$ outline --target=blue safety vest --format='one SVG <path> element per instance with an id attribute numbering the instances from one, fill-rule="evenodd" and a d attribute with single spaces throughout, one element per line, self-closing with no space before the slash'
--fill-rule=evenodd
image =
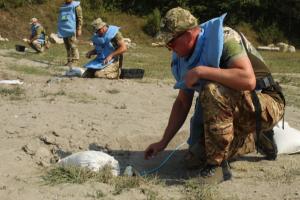
<path id="1" fill-rule="evenodd" d="M 60 12 L 58 22 L 58 36 L 62 38 L 65 38 L 74 36 L 76 32 L 76 7 L 80 5 L 80 2 L 78 1 L 73 1 L 72 3 L 68 4 L 63 4 L 60 8 Z"/>
<path id="2" fill-rule="evenodd" d="M 102 69 L 109 65 L 110 64 L 115 61 L 114 58 L 107 64 L 104 64 L 103 62 L 107 56 L 108 56 L 117 49 L 112 45 L 111 40 L 115 37 L 118 32 L 120 28 L 121 27 L 113 26 L 109 26 L 107 31 L 104 36 L 99 36 L 97 33 L 93 35 L 92 41 L 97 53 L 97 57 L 93 60 L 85 65 L 86 68 L 97 69 Z"/>
<path id="3" fill-rule="evenodd" d="M 224 41 L 223 22 L 226 15 L 225 14 L 217 18 L 212 19 L 200 25 L 201 31 L 196 42 L 195 48 L 192 54 L 189 58 L 180 57 L 175 53 L 173 53 L 172 60 L 172 71 L 173 75 L 177 81 L 174 87 L 176 89 L 187 89 L 186 84 L 185 86 L 184 78 L 188 70 L 201 65 L 213 67 L 219 67 L 222 54 Z M 203 115 L 201 103 L 198 99 L 195 106 L 195 111 L 193 116 L 190 122 L 190 136 L 188 142 L 189 145 L 192 145 L 199 141 L 203 132 Z M 192 90 L 200 92 L 205 84 L 205 80 L 199 80 L 198 83 Z"/>
<path id="4" fill-rule="evenodd" d="M 32 24 L 31 29 L 31 37 L 34 37 L 36 34 L 38 28 L 42 26 L 38 23 L 37 24 L 33 25 L 35 24 Z M 38 43 L 44 44 L 45 42 L 45 32 L 43 31 L 37 38 L 37 40 L 40 42 Z"/>
<path id="5" fill-rule="evenodd" d="M 212 19 L 200 25 L 201 31 L 196 42 L 195 48 L 191 56 L 187 58 L 183 57 L 179 57 L 175 52 L 173 52 L 172 59 L 172 71 L 173 75 L 177 81 L 174 87 L 176 89 L 187 89 L 184 80 L 185 74 L 186 76 L 187 71 L 197 66 L 202 65 L 213 67 L 219 67 L 222 53 L 223 49 L 224 38 L 223 27 L 223 21 L 226 15 L 226 13 L 220 17 Z M 200 92 L 205 82 L 204 80 L 200 80 L 194 90 Z"/>

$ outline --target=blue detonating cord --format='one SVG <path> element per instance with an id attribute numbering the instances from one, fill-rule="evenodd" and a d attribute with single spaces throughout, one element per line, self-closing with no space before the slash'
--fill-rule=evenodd
<path id="1" fill-rule="evenodd" d="M 140 176 L 145 176 L 153 173 L 160 170 L 167 162 L 173 155 L 174 153 L 184 145 L 187 143 L 185 142 L 181 144 L 176 147 L 165 159 L 158 167 L 148 170 L 143 170 L 145 171 L 140 172 Z"/>

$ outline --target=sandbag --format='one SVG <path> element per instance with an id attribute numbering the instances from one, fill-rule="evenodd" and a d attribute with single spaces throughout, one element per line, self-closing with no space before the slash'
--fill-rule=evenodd
<path id="1" fill-rule="evenodd" d="M 85 71 L 84 69 L 77 67 L 72 67 L 72 68 L 65 72 L 64 75 L 68 77 L 81 77 Z"/>
<path id="2" fill-rule="evenodd" d="M 120 171 L 119 162 L 111 156 L 103 152 L 99 151 L 83 151 L 85 152 L 81 152 L 75 153 L 69 156 L 64 158 L 58 162 L 59 165 L 63 167 L 67 167 L 69 166 L 87 168 L 91 170 L 96 172 L 102 169 L 106 166 L 110 166 L 112 169 L 112 173 L 115 177 L 116 176 L 120 175 Z"/>
<path id="3" fill-rule="evenodd" d="M 281 121 L 273 128 L 274 134 L 274 139 L 278 149 L 278 154 L 289 154 L 300 153 L 300 131 L 294 128 L 290 127 L 288 123 L 286 121 L 284 124 L 284 130 L 282 127 L 282 121 Z"/>

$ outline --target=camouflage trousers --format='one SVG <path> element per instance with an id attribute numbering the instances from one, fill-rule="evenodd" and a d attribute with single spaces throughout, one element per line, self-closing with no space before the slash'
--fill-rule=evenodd
<path id="1" fill-rule="evenodd" d="M 34 40 L 33 42 L 29 44 L 31 48 L 32 48 L 36 51 L 40 53 L 44 51 L 44 45 L 41 44 L 38 40 Z"/>
<path id="2" fill-rule="evenodd" d="M 77 62 L 79 59 L 79 53 L 78 48 L 76 42 L 77 44 L 76 36 L 71 36 L 73 37 L 63 38 L 63 39 L 65 47 L 67 51 L 67 58 L 68 62 Z"/>
<path id="3" fill-rule="evenodd" d="M 204 130 L 203 138 L 199 140 L 205 146 L 206 158 L 208 164 L 220 165 L 223 160 L 227 160 L 237 156 L 249 153 L 255 150 L 256 125 L 255 110 L 251 97 L 251 91 L 238 91 L 228 88 L 216 83 L 208 83 L 203 89 L 199 97 L 201 103 L 203 116 Z M 279 120 L 283 117 L 284 111 L 284 104 L 265 93 L 257 93 L 260 102 L 262 111 L 261 116 L 262 121 L 261 124 L 261 130 L 264 131 L 272 129 Z"/>
<path id="4" fill-rule="evenodd" d="M 103 69 L 99 70 L 91 69 L 87 69 L 82 76 L 84 78 L 101 78 L 114 79 L 118 79 L 120 74 L 119 63 L 118 61 L 109 65 Z"/>

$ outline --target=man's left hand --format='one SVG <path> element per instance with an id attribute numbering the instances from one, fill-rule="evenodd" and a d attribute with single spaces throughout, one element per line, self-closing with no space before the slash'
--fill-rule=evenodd
<path id="1" fill-rule="evenodd" d="M 109 57 L 108 55 L 104 61 L 104 65 L 105 64 L 109 63 L 112 59 L 113 58 L 110 54 Z"/>
<path id="2" fill-rule="evenodd" d="M 197 83 L 199 79 L 199 74 L 200 72 L 199 67 L 196 67 L 192 69 L 187 72 L 187 75 L 186 73 L 184 80 L 185 78 L 185 83 L 188 88 L 192 88 Z"/>

